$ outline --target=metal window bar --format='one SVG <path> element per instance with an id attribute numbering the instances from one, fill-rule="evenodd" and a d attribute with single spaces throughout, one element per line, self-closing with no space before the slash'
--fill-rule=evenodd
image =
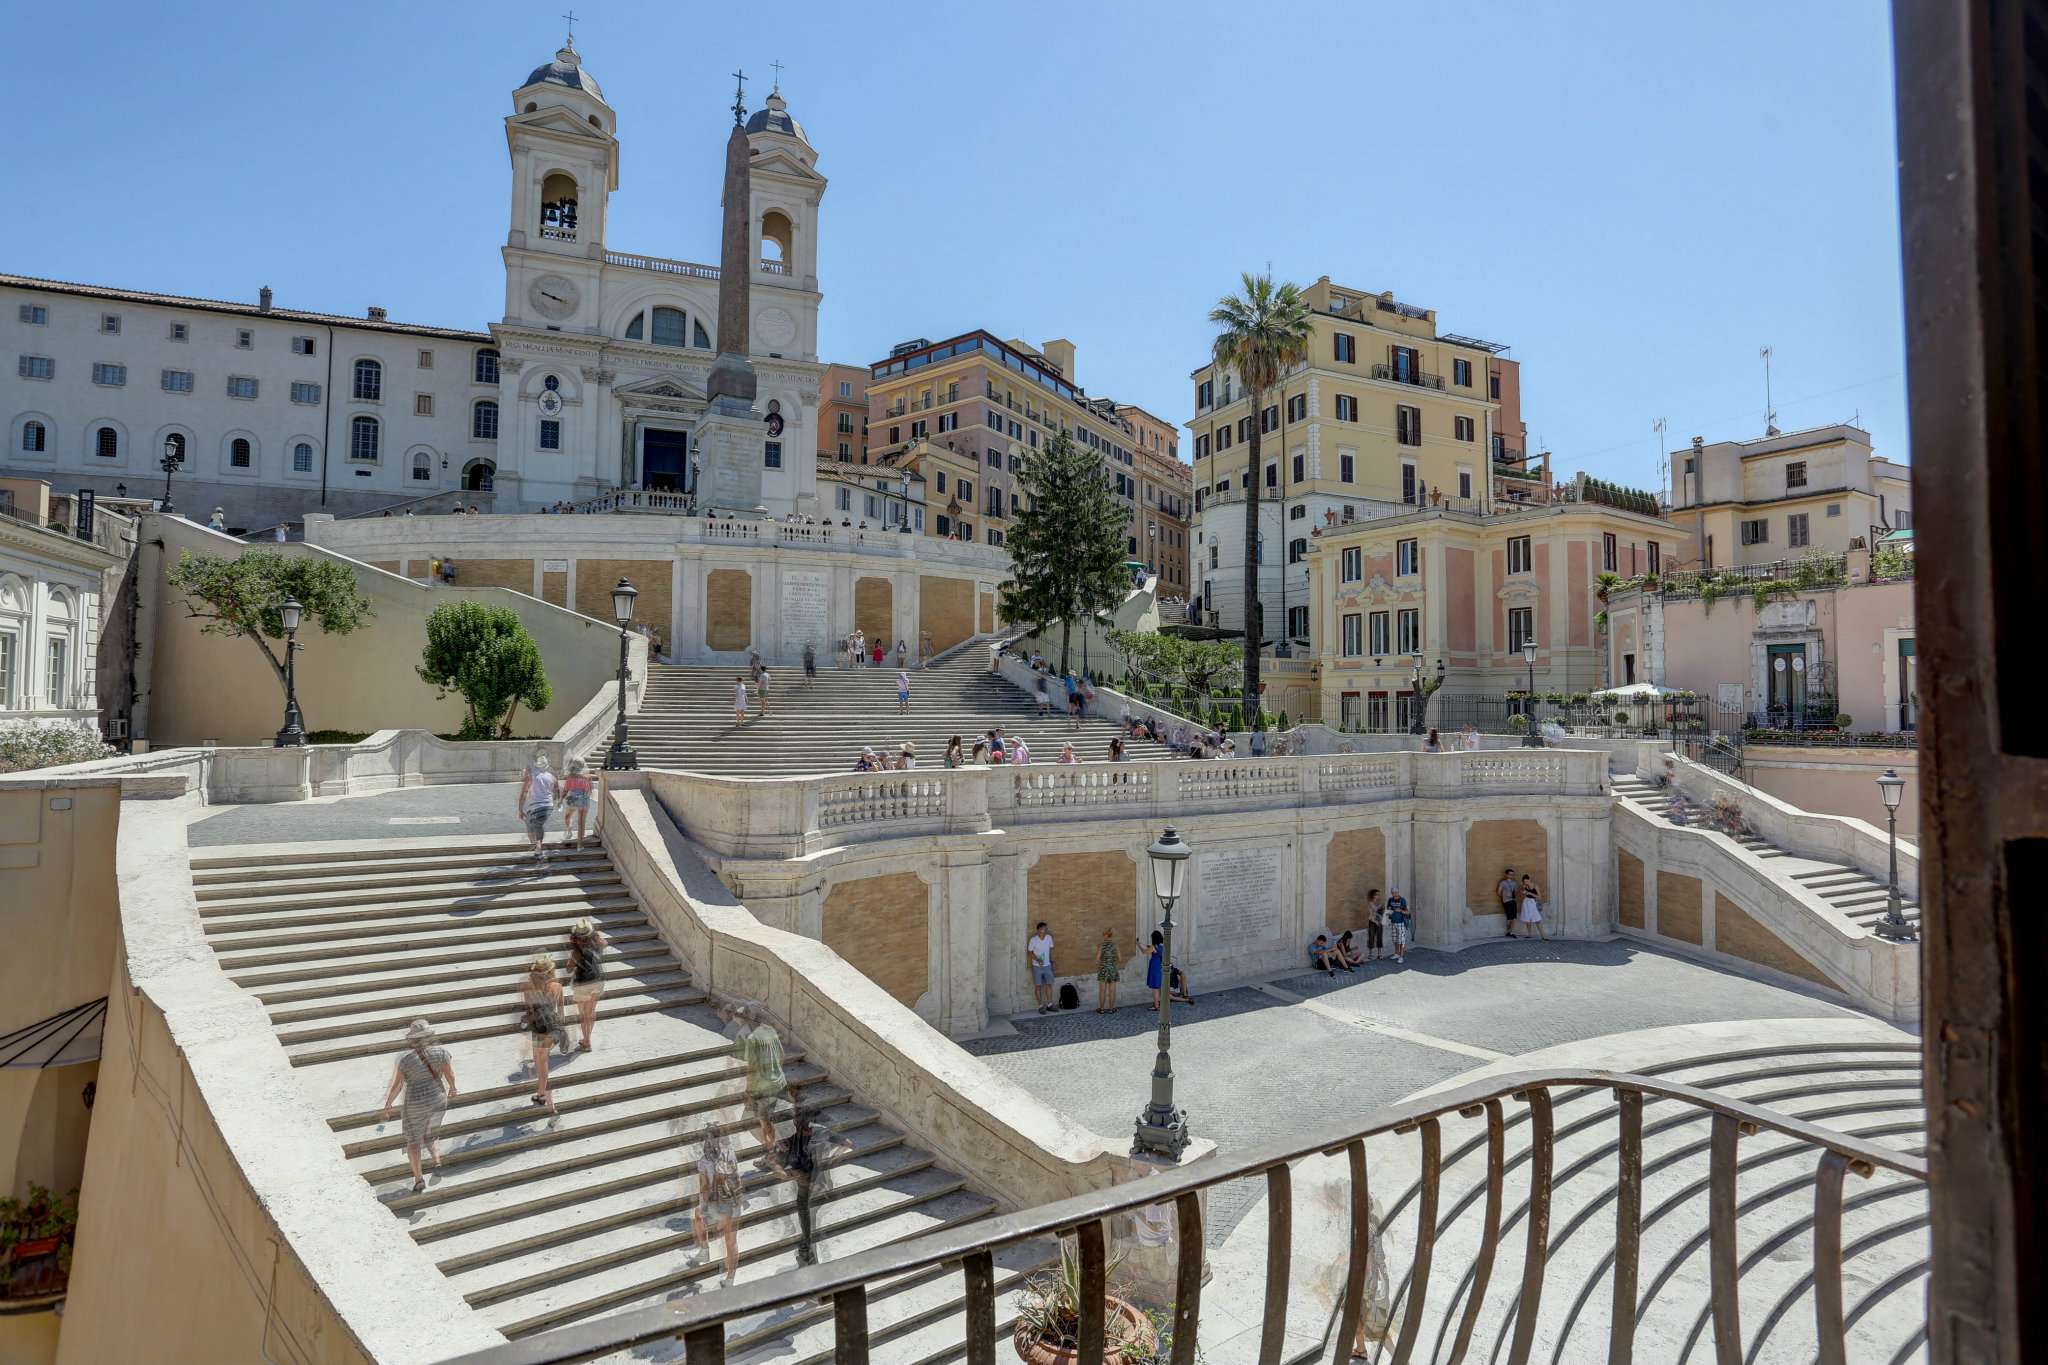
<path id="1" fill-rule="evenodd" d="M 994 1360 L 992 1253 L 998 1248 L 1051 1235 L 1076 1236 L 1085 1284 L 1080 1360 L 1100 1362 L 1105 1345 L 1106 1219 L 1172 1199 L 1179 1214 L 1178 1303 L 1173 1359 L 1192 1361 L 1204 1241 L 1196 1200 L 1199 1190 L 1264 1173 L 1272 1196 L 1271 1227 L 1288 1227 L 1288 1162 L 1342 1150 L 1351 1157 L 1352 1257 L 1338 1318 L 1347 1333 L 1355 1329 L 1372 1249 L 1364 1141 L 1375 1136 L 1418 1132 L 1423 1156 L 1417 1243 L 1408 1283 L 1414 1287 L 1394 1360 L 1407 1361 L 1419 1328 L 1438 1229 L 1436 1184 L 1442 1170 L 1439 1121 L 1445 1114 L 1490 1114 L 1509 1096 L 1529 1107 L 1531 1226 L 1520 1291 L 1510 1308 L 1517 1318 L 1515 1360 L 1524 1360 L 1547 1270 L 1549 1193 L 1554 1145 L 1549 1092 L 1558 1086 L 1609 1089 L 1621 1096 L 1622 1187 L 1635 1192 L 1618 1201 L 1617 1218 L 1638 1211 L 1640 1185 L 1629 1180 L 1631 1147 L 1640 1179 L 1639 1107 L 1652 1099 L 1687 1107 L 1672 1124 L 1707 1116 L 1713 1121 L 1709 1228 L 1711 1300 L 1718 1360 L 1741 1360 L 1735 1144 L 1737 1135 L 1770 1132 L 1823 1155 L 1812 1181 L 1824 1225 L 1835 1158 L 1859 1173 L 1884 1170 L 1925 1185 L 1925 1159 L 1701 1088 L 1634 1073 L 1562 1070 L 1515 1073 L 1382 1108 L 1363 1123 L 1353 1118 L 1302 1139 L 1264 1143 L 1240 1154 L 1219 1154 L 1130 1183 L 876 1247 L 849 1257 L 681 1300 L 560 1327 L 462 1357 L 456 1365 L 565 1365 L 680 1337 L 688 1365 L 721 1365 L 728 1322 L 823 1298 L 831 1301 L 839 1360 L 865 1360 L 867 1286 L 905 1274 L 962 1268 L 970 1362 Z M 1271 1349 L 1273 1321 L 1285 1319 L 1288 1237 L 1269 1231 L 1269 1253 L 1282 1268 L 1268 1273 L 1261 1358 Z M 1814 1283 L 1839 1285 L 1844 1248 L 1822 1228 L 1814 1243 Z M 1624 1252 L 1632 1279 L 1637 1246 L 1617 1223 L 1617 1305 Z M 1834 1331 L 1836 1318 L 1817 1302 L 1823 1332 Z M 1841 1316 L 1844 1333 L 1870 1301 Z"/>

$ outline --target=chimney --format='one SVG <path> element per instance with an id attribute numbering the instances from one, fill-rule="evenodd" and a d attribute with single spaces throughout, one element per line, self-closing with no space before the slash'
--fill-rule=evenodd
<path id="1" fill-rule="evenodd" d="M 389 313 L 385 307 L 371 305 L 366 309 L 366 316 L 368 320 L 377 321 L 383 321 L 387 319 Z"/>
<path id="2" fill-rule="evenodd" d="M 1075 365 L 1075 345 L 1066 339 L 1054 339 L 1044 343 L 1040 349 L 1044 358 L 1070 382 L 1076 382 Z"/>
<path id="3" fill-rule="evenodd" d="M 272 310 L 273 292 L 270 286 L 262 286 L 259 292 L 259 310 L 266 313 Z"/>

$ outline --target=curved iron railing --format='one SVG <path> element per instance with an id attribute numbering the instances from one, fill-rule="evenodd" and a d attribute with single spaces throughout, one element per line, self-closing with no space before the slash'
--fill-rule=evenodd
<path id="1" fill-rule="evenodd" d="M 1500 1076 L 1378 1109 L 1369 1121 L 1327 1126 L 1315 1134 L 1206 1158 L 1141 1180 L 933 1233 L 733 1288 L 567 1326 L 465 1356 L 448 1365 L 563 1365 L 680 1337 L 688 1365 L 720 1365 L 725 1359 L 726 1323 L 780 1308 L 830 1300 L 839 1365 L 865 1365 L 869 1358 L 868 1290 L 906 1275 L 959 1271 L 964 1284 L 966 1359 L 973 1365 L 993 1365 L 997 1358 L 995 1250 L 1050 1235 L 1074 1237 L 1082 1279 L 1079 1361 L 1099 1365 L 1107 1350 L 1108 1219 L 1172 1201 L 1177 1212 L 1178 1252 L 1171 1338 L 1174 1365 L 1193 1365 L 1204 1270 L 1201 1191 L 1238 1178 L 1263 1177 L 1267 1184 L 1268 1248 L 1259 1360 L 1278 1365 L 1286 1332 L 1293 1236 L 1290 1162 L 1317 1156 L 1344 1156 L 1349 1174 L 1349 1252 L 1334 1341 L 1352 1342 L 1364 1307 L 1371 1249 L 1393 1215 L 1372 1227 L 1366 1139 L 1415 1133 L 1420 1149 L 1420 1179 L 1402 1200 L 1418 1202 L 1415 1239 L 1401 1290 L 1400 1328 L 1386 1359 L 1404 1365 L 1413 1357 L 1432 1287 L 1444 1159 L 1440 1123 L 1447 1116 L 1485 1119 L 1488 1156 L 1481 1240 L 1451 1297 L 1465 1299 L 1448 1360 L 1465 1359 L 1503 1232 L 1504 1129 L 1527 1118 L 1528 1200 L 1512 1221 L 1527 1222 L 1521 1281 L 1510 1314 L 1507 1365 L 1527 1365 L 1535 1345 L 1549 1254 L 1554 1157 L 1553 1087 L 1611 1089 L 1618 1098 L 1609 1361 L 1633 1360 L 1643 1225 L 1643 1110 L 1647 1101 L 1673 1101 L 1710 1116 L 1707 1229 L 1709 1301 L 1693 1337 L 1710 1325 L 1716 1365 L 1744 1362 L 1739 1284 L 1743 1268 L 1775 1245 L 1738 1257 L 1737 1220 L 1751 1202 L 1737 1199 L 1738 1142 L 1757 1133 L 1772 1132 L 1819 1152 L 1809 1183 L 1814 1192 L 1812 1288 L 1818 1365 L 1846 1365 L 1848 1332 L 1842 1293 L 1844 1178 L 1889 1171 L 1925 1185 L 1928 1165 L 1921 1157 L 1709 1091 L 1644 1073 L 1544 1069 Z M 1788 1295 L 1772 1305 L 1767 1327 L 1791 1307 Z M 1527 1106 L 1526 1116 L 1503 1118 L 1509 1099 Z"/>

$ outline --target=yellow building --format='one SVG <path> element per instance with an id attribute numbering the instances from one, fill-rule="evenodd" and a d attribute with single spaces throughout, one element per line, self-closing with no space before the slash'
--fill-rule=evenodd
<path id="1" fill-rule="evenodd" d="M 1335 286 L 1326 275 L 1303 290 L 1315 317 L 1308 357 L 1253 412 L 1236 373 L 1207 364 L 1194 370 L 1193 452 L 1199 593 L 1222 626 L 1243 627 L 1243 491 L 1248 477 L 1261 479 L 1260 498 L 1274 503 L 1261 517 L 1260 586 L 1266 637 L 1306 645 L 1312 633 L 1305 562 L 1310 529 L 1427 505 L 1488 513 L 1496 501 L 1491 469 L 1496 458 L 1520 461 L 1519 375 L 1500 344 L 1438 331 L 1435 311 L 1398 302 L 1391 293 L 1374 294 Z M 1513 395 L 1515 447 L 1497 443 L 1503 393 Z M 1259 423 L 1263 470 L 1248 471 L 1245 462 L 1253 422 Z"/>
<path id="2" fill-rule="evenodd" d="M 866 394 L 868 367 L 832 363 L 825 367 L 819 383 L 818 455 L 821 461 L 865 464 L 869 462 L 867 423 L 868 410 Z"/>
<path id="3" fill-rule="evenodd" d="M 1497 695 L 1527 687 L 1531 675 L 1521 646 L 1535 640 L 1534 684 L 1538 691 L 1589 692 L 1619 683 L 1607 676 L 1596 592 L 1602 571 L 1629 578 L 1664 570 L 1683 544 L 1682 532 L 1657 516 L 1589 499 L 1608 496 L 1580 478 L 1561 502 L 1488 514 L 1469 508 L 1434 506 L 1315 530 L 1307 553 L 1317 694 L 1325 723 L 1380 731 L 1408 729 L 1417 664 L 1430 676 L 1444 672 L 1446 692 Z"/>
<path id="4" fill-rule="evenodd" d="M 1689 536 L 1682 566 L 1724 568 L 1793 559 L 1813 548 L 1842 553 L 1857 536 L 1872 544 L 1871 533 L 1911 528 L 1911 468 L 1872 454 L 1868 432 L 1852 425 L 1838 424 L 1748 440 L 1707 443 L 1695 436 L 1691 447 L 1671 455 L 1671 521 Z"/>
<path id="5" fill-rule="evenodd" d="M 1185 600 L 1189 595 L 1189 568 L 1192 531 L 1192 470 L 1178 455 L 1179 433 L 1175 427 L 1135 404 L 1117 404 L 1117 411 L 1131 432 L 1137 457 L 1135 466 L 1138 489 L 1127 534 L 1127 548 L 1133 559 L 1142 559 L 1159 580 L 1159 596 Z"/>
<path id="6" fill-rule="evenodd" d="M 1138 515 L 1137 431 L 1113 400 L 1089 397 L 1074 381 L 1075 347 L 1067 340 L 1053 340 L 1038 348 L 977 330 L 936 343 L 922 338 L 895 346 L 888 359 L 872 364 L 868 384 L 870 451 L 874 463 L 917 471 L 927 480 L 927 534 L 1000 546 L 1022 504 L 1019 474 L 1030 454 L 1063 433 L 1100 456 L 1128 513 Z"/>

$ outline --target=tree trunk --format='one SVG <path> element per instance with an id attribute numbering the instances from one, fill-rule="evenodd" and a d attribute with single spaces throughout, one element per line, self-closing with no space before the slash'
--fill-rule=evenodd
<path id="1" fill-rule="evenodd" d="M 1259 539 L 1259 498 L 1261 486 L 1261 445 L 1258 416 L 1263 398 L 1263 389 L 1247 389 L 1252 416 L 1248 429 L 1248 465 L 1245 480 L 1245 525 L 1243 546 L 1245 589 L 1242 707 L 1245 715 L 1255 714 L 1260 682 L 1260 646 L 1262 638 L 1262 611 L 1259 592 L 1260 565 L 1258 561 Z"/>
<path id="2" fill-rule="evenodd" d="M 1070 671 L 1070 652 L 1071 620 L 1062 619 L 1061 676 L 1066 676 Z"/>

